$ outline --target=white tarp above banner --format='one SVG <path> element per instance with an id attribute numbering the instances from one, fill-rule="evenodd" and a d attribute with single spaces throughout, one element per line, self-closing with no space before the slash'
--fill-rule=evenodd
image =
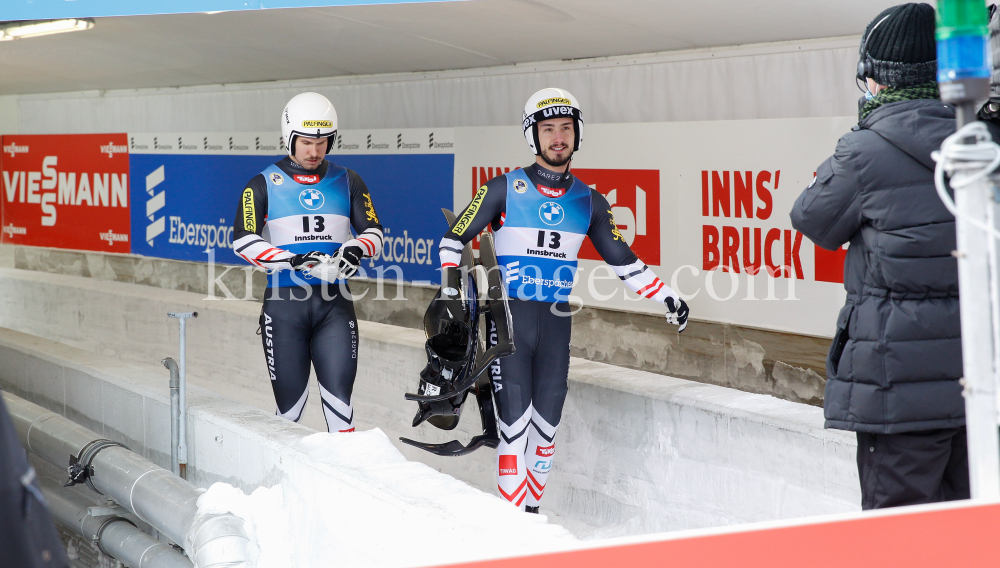
<path id="1" fill-rule="evenodd" d="M 281 110 L 291 97 L 307 90 L 327 95 L 337 109 L 342 129 L 432 128 L 519 125 L 524 103 L 533 92 L 550 85 L 568 89 L 581 101 L 588 124 L 795 118 L 854 115 L 859 92 L 854 81 L 858 47 L 858 38 L 829 39 L 559 62 L 549 62 L 493 68 L 234 85 L 28 95 L 18 97 L 18 129 L 21 134 L 124 132 L 230 132 L 271 131 L 277 127 Z"/>

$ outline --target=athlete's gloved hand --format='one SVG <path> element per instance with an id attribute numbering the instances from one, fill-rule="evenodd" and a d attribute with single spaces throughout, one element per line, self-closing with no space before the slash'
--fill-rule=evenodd
<path id="1" fill-rule="evenodd" d="M 296 255 L 289 261 L 295 270 L 307 270 L 321 263 L 328 263 L 331 259 L 330 255 L 316 251 L 312 251 L 305 253 Z"/>
<path id="2" fill-rule="evenodd" d="M 348 245 L 342 247 L 335 252 L 331 261 L 335 263 L 341 278 L 350 278 L 357 272 L 364 256 L 364 250 L 359 246 Z"/>
<path id="3" fill-rule="evenodd" d="M 665 300 L 665 304 L 669 312 L 665 316 L 668 322 L 679 326 L 678 333 L 683 332 L 686 327 L 689 313 L 689 309 L 685 301 L 678 298 L 679 303 L 675 303 L 674 298 L 668 296 Z"/>

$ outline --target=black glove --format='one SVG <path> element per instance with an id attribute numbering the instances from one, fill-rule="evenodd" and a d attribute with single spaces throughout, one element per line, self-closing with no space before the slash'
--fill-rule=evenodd
<path id="1" fill-rule="evenodd" d="M 316 251 L 312 251 L 305 253 L 296 255 L 289 261 L 295 270 L 306 270 L 315 266 L 323 262 L 328 262 L 331 257 L 327 254 Z"/>
<path id="2" fill-rule="evenodd" d="M 675 305 L 674 299 L 668 296 L 665 300 L 665 304 L 668 310 L 666 317 L 669 322 L 679 326 L 678 333 L 683 332 L 686 327 L 688 316 L 690 311 L 685 301 L 678 298 L 679 305 Z"/>
<path id="3" fill-rule="evenodd" d="M 349 278 L 357 272 L 364 256 L 364 250 L 358 246 L 348 246 L 340 248 L 336 254 L 333 256 L 339 260 L 339 264 L 338 268 L 342 278 Z"/>

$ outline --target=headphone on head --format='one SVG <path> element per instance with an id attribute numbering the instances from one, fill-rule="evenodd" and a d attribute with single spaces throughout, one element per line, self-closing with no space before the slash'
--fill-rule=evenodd
<path id="1" fill-rule="evenodd" d="M 895 12 L 895 9 L 877 22 L 869 31 L 865 38 L 861 51 L 861 57 L 857 65 L 857 70 L 856 79 L 863 82 L 868 78 L 874 76 L 874 61 L 869 55 L 867 49 L 867 45 L 876 28 L 892 16 Z"/>

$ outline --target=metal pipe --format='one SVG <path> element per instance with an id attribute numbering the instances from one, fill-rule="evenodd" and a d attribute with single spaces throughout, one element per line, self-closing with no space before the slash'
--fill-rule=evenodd
<path id="1" fill-rule="evenodd" d="M 977 120 L 977 109 L 974 101 L 968 101 L 955 104 L 956 119 L 957 129 L 969 123 Z"/>
<path id="2" fill-rule="evenodd" d="M 971 157 L 954 170 L 951 180 L 954 195 L 958 267 L 964 391 L 971 494 L 973 498 L 1000 498 L 1000 457 L 996 390 L 999 354 L 997 340 L 1000 296 L 997 292 L 996 247 L 993 235 L 983 230 L 982 225 L 995 226 L 993 195 L 996 189 L 988 178 L 981 178 L 967 185 L 962 182 L 971 179 L 976 169 L 985 170 L 991 163 L 988 157 L 977 163 Z M 956 106 L 956 125 L 959 130 L 977 119 L 976 109 L 990 96 L 991 63 L 988 56 L 989 29 L 981 0 L 938 0 L 935 32 L 938 58 L 937 77 L 942 101 Z M 975 137 L 965 137 L 963 144 L 978 145 Z"/>
<path id="3" fill-rule="evenodd" d="M 131 568 L 193 568 L 192 562 L 179 551 L 167 544 L 157 541 L 136 527 L 127 518 L 109 511 L 105 513 L 78 494 L 47 480 L 40 480 L 41 489 L 49 505 L 49 509 L 56 520 L 84 538 L 98 544 L 101 550 Z"/>
<path id="4" fill-rule="evenodd" d="M 179 455 L 181 411 L 180 398 L 180 385 L 179 370 L 177 364 L 173 359 L 168 357 L 160 361 L 170 372 L 170 378 L 169 387 L 171 406 L 171 471 L 176 475 L 180 476 Z"/>
<path id="5" fill-rule="evenodd" d="M 995 388 L 993 335 L 998 331 L 993 329 L 992 306 L 992 288 L 998 284 L 990 278 L 990 242 L 992 236 L 967 221 L 972 219 L 985 223 L 990 220 L 987 213 L 993 209 L 991 183 L 985 179 L 955 191 L 956 228 L 964 384 L 971 495 L 975 498 L 1000 498 L 1000 438 L 997 431 L 997 404 Z M 969 174 L 960 170 L 952 176 L 952 184 L 958 184 Z"/>
<path id="6" fill-rule="evenodd" d="M 186 416 L 186 318 L 181 317 L 180 322 L 179 341 L 180 345 L 179 350 L 180 365 L 179 376 L 179 406 L 180 410 L 179 431 L 178 460 L 179 466 L 179 475 L 186 480 L 187 453 Z"/>
<path id="7" fill-rule="evenodd" d="M 198 515 L 197 501 L 200 493 L 195 486 L 121 446 L 111 446 L 101 450 L 93 457 L 90 481 L 96 490 L 114 500 L 174 542 L 183 546 L 189 556 L 195 559 L 198 568 L 217 566 L 235 566 L 247 561 L 251 544 L 243 528 L 243 520 L 233 515 Z M 93 432 L 39 406 L 4 392 L 4 397 L 22 444 L 31 452 L 60 467 L 66 467 L 72 455 L 79 457 L 86 445 L 102 438 Z M 202 562 L 201 558 L 210 559 L 212 563 Z"/>
<path id="8" fill-rule="evenodd" d="M 179 474 L 182 478 L 186 478 L 187 455 L 186 416 L 186 319 L 191 318 L 198 318 L 198 312 L 168 312 L 168 317 L 179 319 L 180 326 L 179 333 L 179 401 L 180 409 L 178 454 Z"/>

